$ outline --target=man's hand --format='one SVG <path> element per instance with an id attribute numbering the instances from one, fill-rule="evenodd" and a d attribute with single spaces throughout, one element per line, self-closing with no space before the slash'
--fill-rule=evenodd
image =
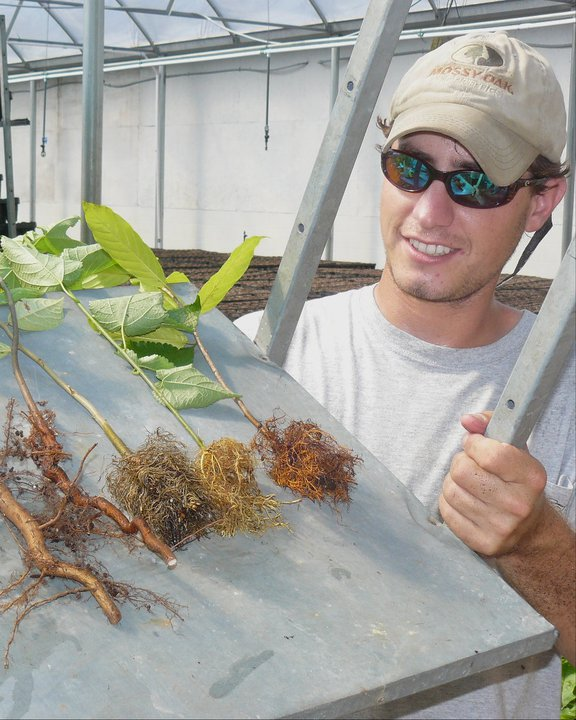
<path id="1" fill-rule="evenodd" d="M 491 559 L 502 575 L 525 599 L 560 632 L 555 648 L 574 665 L 576 658 L 576 534 L 545 497 L 546 473 L 542 465 L 525 450 L 482 436 L 492 414 L 483 413 L 463 416 L 461 422 L 467 433 L 463 441 L 463 451 L 455 456 L 445 480 L 438 507 L 448 527 L 473 550 Z"/>
<path id="2" fill-rule="evenodd" d="M 496 557 L 514 550 L 531 534 L 536 524 L 543 519 L 544 491 L 546 484 L 546 473 L 542 465 L 526 451 L 483 436 L 490 417 L 489 413 L 462 416 L 461 423 L 468 432 L 463 441 L 463 451 L 455 456 L 444 482 L 439 508 L 444 520 L 451 530 L 470 547 L 482 555 Z"/>

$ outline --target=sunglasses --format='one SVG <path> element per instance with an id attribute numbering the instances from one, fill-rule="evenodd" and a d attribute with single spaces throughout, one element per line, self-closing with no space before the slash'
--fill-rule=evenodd
<path id="1" fill-rule="evenodd" d="M 482 170 L 459 170 L 447 172 L 439 171 L 426 162 L 419 158 L 398 150 L 389 150 L 381 153 L 381 164 L 384 175 L 395 187 L 408 192 L 419 193 L 425 191 L 435 179 L 444 183 L 449 196 L 456 203 L 469 208 L 486 209 L 494 208 L 509 203 L 520 188 L 544 183 L 546 178 L 521 179 L 507 186 L 499 186 L 493 183 Z"/>

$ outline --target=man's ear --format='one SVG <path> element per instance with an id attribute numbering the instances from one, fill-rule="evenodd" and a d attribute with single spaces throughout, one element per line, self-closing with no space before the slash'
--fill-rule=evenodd
<path id="1" fill-rule="evenodd" d="M 525 231 L 530 232 L 538 230 L 552 213 L 554 209 L 560 202 L 564 196 L 567 186 L 566 179 L 562 177 L 560 178 L 552 178 L 547 181 L 543 192 L 535 193 L 531 199 L 531 208 L 528 214 Z"/>

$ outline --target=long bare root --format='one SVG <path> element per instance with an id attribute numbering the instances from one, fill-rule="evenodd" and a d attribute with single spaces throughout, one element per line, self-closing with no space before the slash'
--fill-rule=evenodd
<path id="1" fill-rule="evenodd" d="M 29 565 L 38 569 L 42 576 L 57 577 L 77 582 L 90 592 L 98 603 L 111 623 L 116 624 L 121 620 L 121 614 L 114 602 L 99 579 L 87 569 L 64 561 L 55 557 L 47 548 L 42 530 L 38 522 L 31 513 L 16 500 L 4 482 L 0 482 L 0 511 L 18 530 L 26 544 L 26 558 Z"/>
<path id="2" fill-rule="evenodd" d="M 78 507 L 91 507 L 108 516 L 112 521 L 116 523 L 123 533 L 130 534 L 139 533 L 144 544 L 153 552 L 159 555 L 171 569 L 176 565 L 176 559 L 169 546 L 153 533 L 145 520 L 137 517 L 131 520 L 115 505 L 105 498 L 100 496 L 91 496 L 70 480 L 67 474 L 62 468 L 60 463 L 65 456 L 62 446 L 56 438 L 56 433 L 53 427 L 54 415 L 49 411 L 45 411 L 29 416 L 31 430 L 27 440 L 32 458 L 42 472 L 44 476 L 55 482 L 59 489 Z"/>
<path id="3" fill-rule="evenodd" d="M 89 503 L 75 504 L 69 499 L 82 473 L 82 463 L 76 477 L 72 480 L 67 493 L 63 493 L 59 486 L 36 469 L 31 461 L 32 450 L 23 431 L 14 427 L 14 400 L 8 403 L 3 446 L 0 450 L 0 514 L 21 555 L 23 569 L 0 589 L 0 614 L 16 613 L 4 654 L 4 666 L 8 666 L 10 650 L 22 621 L 35 609 L 70 595 L 91 594 L 113 625 L 122 619 L 118 604 L 127 601 L 133 605 L 150 610 L 153 606 L 161 606 L 171 616 L 178 615 L 178 607 L 168 599 L 153 592 L 115 581 L 97 558 L 97 550 L 102 544 L 120 539 L 131 551 L 136 545 L 135 535 L 123 533 L 111 518 Z M 51 591 L 48 581 L 53 577 L 62 580 L 64 586 Z"/>

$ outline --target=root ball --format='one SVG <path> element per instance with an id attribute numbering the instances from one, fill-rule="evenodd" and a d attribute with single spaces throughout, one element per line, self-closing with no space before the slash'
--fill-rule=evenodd
<path id="1" fill-rule="evenodd" d="M 338 503 L 350 503 L 350 487 L 355 484 L 355 466 L 362 460 L 349 449 L 342 446 L 331 436 L 311 421 L 292 421 L 285 427 L 281 427 L 281 420 L 274 417 L 263 423 L 253 440 L 253 444 L 270 476 L 279 486 L 288 488 L 296 494 L 317 502 L 326 501 L 335 508 Z"/>
<path id="2" fill-rule="evenodd" d="M 143 518 L 157 535 L 170 545 L 175 545 L 184 537 L 204 534 L 204 529 L 214 521 L 213 512 L 207 503 L 196 473 L 194 463 L 185 452 L 185 446 L 168 433 L 158 430 L 150 436 L 138 450 L 114 459 L 107 477 L 107 485 L 112 497 L 133 516 Z"/>
<path id="3" fill-rule="evenodd" d="M 268 496 L 262 495 L 254 475 L 254 457 L 249 447 L 231 438 L 221 438 L 200 451 L 195 460 L 195 471 L 218 515 L 212 529 L 224 536 L 231 536 L 239 532 L 261 535 L 270 527 L 286 527 L 279 512 L 279 503 L 272 495 Z"/>

